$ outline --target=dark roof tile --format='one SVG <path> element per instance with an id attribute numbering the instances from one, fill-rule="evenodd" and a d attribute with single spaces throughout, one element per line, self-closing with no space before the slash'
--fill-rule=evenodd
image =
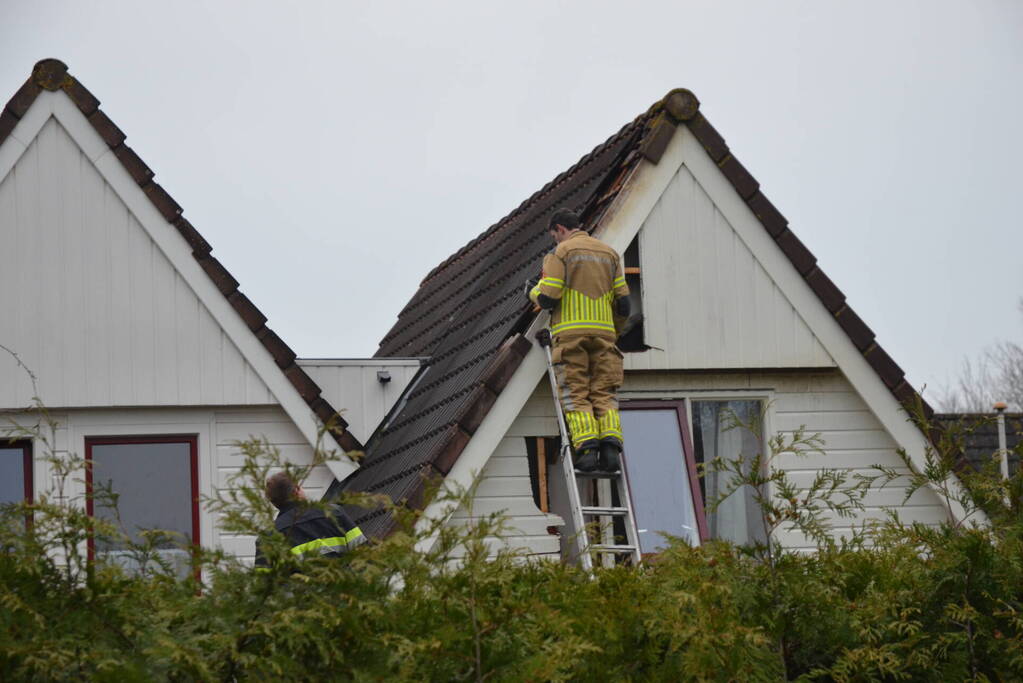
<path id="1" fill-rule="evenodd" d="M 318 386 L 301 367 L 294 363 L 285 369 L 285 375 L 307 403 L 312 404 L 316 399 L 320 397 L 321 390 Z"/>
<path id="2" fill-rule="evenodd" d="M 125 135 L 102 110 L 96 109 L 87 117 L 89 122 L 96 131 L 108 146 L 112 149 L 117 147 L 123 143 L 126 137 Z"/>
<path id="3" fill-rule="evenodd" d="M 730 154 L 717 163 L 720 169 L 739 194 L 742 199 L 746 200 L 753 196 L 759 189 L 759 184 L 755 179 L 735 157 Z"/>
<path id="4" fill-rule="evenodd" d="M 273 330 L 268 327 L 264 327 L 256 333 L 264 347 L 270 352 L 278 366 L 283 370 L 289 367 L 296 360 L 296 354 Z"/>
<path id="5" fill-rule="evenodd" d="M 786 230 L 775 238 L 778 244 L 800 274 L 804 276 L 810 273 L 816 264 L 816 259 L 812 254 L 791 230 Z"/>
<path id="6" fill-rule="evenodd" d="M 887 353 L 884 349 L 875 343 L 875 344 L 866 351 L 864 355 L 870 364 L 884 382 L 890 389 L 894 389 L 904 379 L 904 372 Z"/>
<path id="7" fill-rule="evenodd" d="M 650 134 L 645 138 L 642 145 L 640 146 L 639 151 L 645 158 L 653 163 L 657 163 L 660 159 L 674 135 L 677 125 L 670 120 L 666 115 L 660 115 L 653 123 Z"/>
<path id="8" fill-rule="evenodd" d="M 17 125 L 20 120 L 7 110 L 3 110 L 0 114 L 0 143 L 2 143 Z"/>
<path id="9" fill-rule="evenodd" d="M 114 150 L 114 154 L 128 173 L 139 186 L 144 186 L 152 180 L 154 173 L 131 148 L 123 144 Z"/>
<path id="10" fill-rule="evenodd" d="M 754 213 L 771 236 L 776 237 L 782 234 L 788 228 L 788 221 L 767 198 L 762 192 L 758 192 L 751 197 L 746 203 Z"/>
<path id="11" fill-rule="evenodd" d="M 875 337 L 874 333 L 850 307 L 845 306 L 836 314 L 836 318 L 840 325 L 858 350 L 864 352 L 873 344 Z"/>
<path id="12" fill-rule="evenodd" d="M 812 270 L 806 277 L 807 282 L 830 313 L 834 314 L 844 307 L 845 296 L 841 291 L 819 267 Z"/>
<path id="13" fill-rule="evenodd" d="M 78 80 L 71 77 L 66 77 L 63 88 L 82 113 L 87 116 L 93 113 L 100 105 L 100 101 L 83 85 Z"/>
<path id="14" fill-rule="evenodd" d="M 151 202 L 160 212 L 168 222 L 173 223 L 182 212 L 182 208 L 158 183 L 152 182 L 143 186 L 143 190 Z"/>
<path id="15" fill-rule="evenodd" d="M 705 149 L 712 160 L 717 163 L 729 153 L 728 147 L 724 139 L 703 115 L 698 112 L 686 125 Z"/>
<path id="16" fill-rule="evenodd" d="M 21 87 L 6 104 L 5 110 L 9 112 L 18 119 L 22 118 L 36 98 L 42 90 L 30 77 Z"/>
<path id="17" fill-rule="evenodd" d="M 173 224 L 193 249 L 193 254 L 198 258 L 202 258 L 211 253 L 212 248 L 209 244 L 187 219 L 179 215 Z"/>
<path id="18" fill-rule="evenodd" d="M 255 332 L 265 325 L 267 318 L 241 291 L 236 289 L 228 296 L 228 300 L 236 311 L 242 318 L 251 331 Z"/>

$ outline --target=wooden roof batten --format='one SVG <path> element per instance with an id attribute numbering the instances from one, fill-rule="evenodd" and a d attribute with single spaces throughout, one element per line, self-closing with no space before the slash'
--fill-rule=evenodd
<path id="1" fill-rule="evenodd" d="M 344 452 L 362 450 L 362 443 L 347 430 L 348 425 L 329 402 L 321 396 L 321 389 L 296 362 L 296 354 L 267 324 L 267 317 L 239 290 L 239 283 L 212 254 L 212 247 L 183 215 L 183 209 L 164 188 L 154 181 L 154 173 L 133 149 L 125 144 L 126 136 L 99 107 L 100 101 L 76 78 L 69 74 L 67 65 L 58 59 L 48 58 L 36 63 L 30 76 L 8 102 L 0 114 L 0 145 L 7 139 L 41 93 L 62 91 L 67 95 L 163 218 L 172 225 L 187 243 L 195 260 L 246 325 L 272 357 L 276 365 Z"/>

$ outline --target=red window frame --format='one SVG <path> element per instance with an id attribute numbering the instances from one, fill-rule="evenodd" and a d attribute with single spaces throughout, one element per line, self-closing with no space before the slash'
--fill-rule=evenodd
<path id="1" fill-rule="evenodd" d="M 18 439 L 9 442 L 0 440 L 0 448 L 9 449 L 13 450 L 18 449 L 22 449 L 23 467 L 23 483 L 24 501 L 31 505 L 34 501 L 34 479 L 32 449 L 32 444 L 31 440 Z M 30 527 L 32 523 L 32 513 L 26 514 L 26 528 Z"/>
<path id="2" fill-rule="evenodd" d="M 635 410 L 661 410 L 670 409 L 675 411 L 678 422 L 683 448 L 683 453 L 688 475 L 701 543 L 710 540 L 706 518 L 706 513 L 695 460 L 694 448 L 689 427 L 688 399 L 671 399 L 669 400 L 624 400 L 620 402 L 619 407 L 621 411 Z M 637 500 L 635 493 L 631 488 L 631 477 L 630 480 L 630 496 L 632 500 Z M 628 456 L 623 459 L 627 471 L 628 469 Z"/>
<path id="3" fill-rule="evenodd" d="M 100 437 L 85 437 L 86 479 L 86 513 L 91 518 L 94 513 L 92 496 L 93 488 L 92 465 L 92 447 L 96 445 L 143 445 L 159 443 L 188 443 L 190 450 L 190 480 L 192 492 L 192 546 L 200 546 L 200 533 L 197 435 L 165 435 L 151 436 L 147 435 Z M 88 540 L 88 554 L 90 561 L 95 559 L 94 537 L 90 534 Z"/>

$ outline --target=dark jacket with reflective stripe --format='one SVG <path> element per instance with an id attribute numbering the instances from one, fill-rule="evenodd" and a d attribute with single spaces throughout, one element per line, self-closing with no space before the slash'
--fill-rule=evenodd
<path id="1" fill-rule="evenodd" d="M 321 509 L 304 505 L 299 501 L 286 504 L 280 511 L 275 521 L 275 530 L 285 535 L 291 548 L 291 554 L 298 556 L 325 556 L 336 557 L 367 540 L 361 531 L 339 505 L 329 506 L 329 516 Z M 255 566 L 260 567 L 268 567 L 268 562 L 261 548 L 266 539 L 259 537 L 256 542 L 256 553 Z"/>

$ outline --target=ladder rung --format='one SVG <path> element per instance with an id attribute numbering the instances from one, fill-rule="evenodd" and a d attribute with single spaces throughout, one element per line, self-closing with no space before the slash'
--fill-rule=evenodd
<path id="1" fill-rule="evenodd" d="M 592 472 L 585 472 L 577 470 L 574 470 L 576 477 L 580 478 L 603 479 L 617 479 L 620 475 L 620 470 L 616 472 L 604 472 L 600 471 Z"/>
<path id="2" fill-rule="evenodd" d="M 615 545 L 593 544 L 587 547 L 588 551 L 611 553 L 633 552 L 636 550 L 636 546 L 632 545 Z"/>
<path id="3" fill-rule="evenodd" d="M 628 508 L 622 507 L 607 507 L 583 506 L 581 509 L 583 515 L 617 516 L 626 516 L 629 512 Z"/>

